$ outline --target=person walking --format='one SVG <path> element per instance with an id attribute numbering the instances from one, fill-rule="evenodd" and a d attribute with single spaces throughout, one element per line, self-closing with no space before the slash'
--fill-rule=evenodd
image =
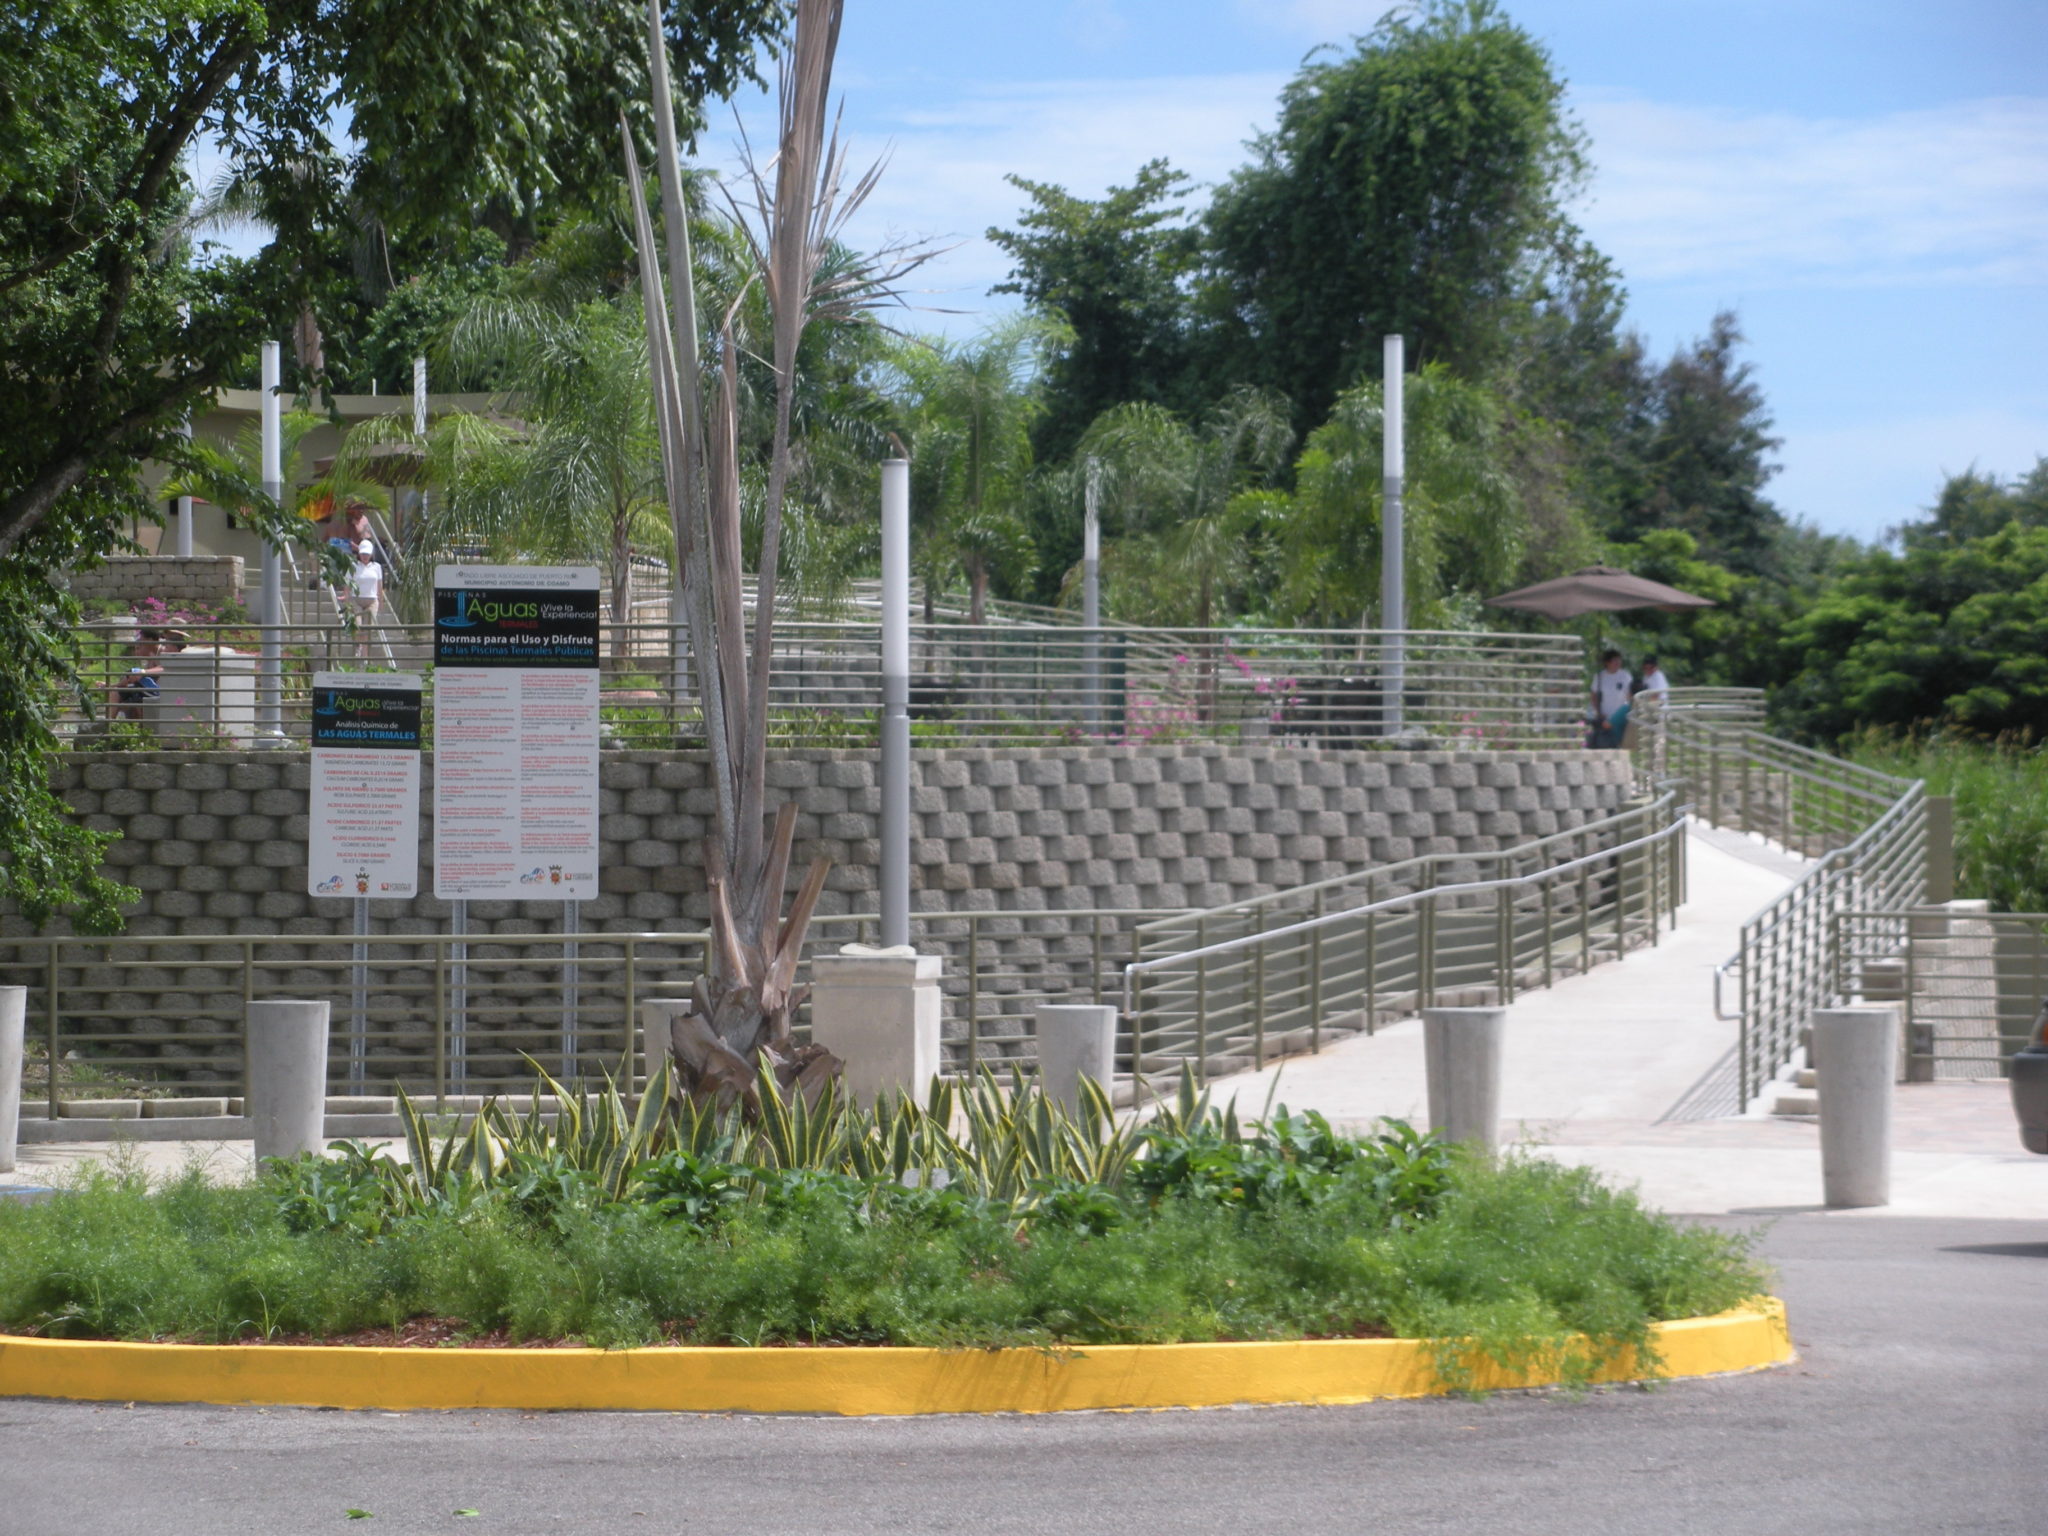
<path id="1" fill-rule="evenodd" d="M 372 540 L 365 538 L 357 543 L 355 550 L 356 564 L 351 574 L 349 594 L 346 599 L 347 617 L 356 634 L 358 660 L 369 659 L 369 629 L 374 625 L 380 605 L 383 568 L 376 558 L 376 546 Z"/>
<path id="2" fill-rule="evenodd" d="M 1590 693 L 1594 727 L 1590 745 L 1596 748 L 1615 748 L 1619 746 L 1626 723 L 1633 679 L 1618 651 L 1609 650 L 1603 654 L 1601 669 L 1595 675 Z"/>

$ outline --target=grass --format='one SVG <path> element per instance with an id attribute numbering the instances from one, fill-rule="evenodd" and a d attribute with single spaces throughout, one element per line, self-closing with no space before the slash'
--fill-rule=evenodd
<path id="1" fill-rule="evenodd" d="M 1206 1108 L 1133 1135 L 1134 1155 L 1100 1180 L 1012 1180 L 1006 1197 L 972 1176 L 932 1189 L 920 1178 L 776 1164 L 762 1141 L 691 1151 L 682 1139 L 629 1165 L 587 1172 L 575 1154 L 530 1144 L 503 1152 L 490 1176 L 463 1173 L 479 1142 L 461 1139 L 433 1186 L 344 1143 L 338 1157 L 274 1165 L 251 1183 L 221 1187 L 194 1171 L 152 1188 L 136 1171 L 101 1167 L 78 1174 L 64 1196 L 33 1207 L 0 1207 L 0 1330 L 56 1337 L 197 1341 L 342 1337 L 425 1319 L 455 1320 L 462 1335 L 627 1346 L 651 1343 L 1020 1346 L 1393 1335 L 1449 1339 L 1441 1361 L 1455 1384 L 1468 1348 L 1507 1364 L 1542 1357 L 1580 1380 L 1622 1347 L 1646 1348 L 1653 1321 L 1724 1311 L 1766 1286 L 1745 1238 L 1680 1225 L 1601 1185 L 1590 1171 L 1512 1157 L 1494 1165 L 1392 1124 L 1379 1137 L 1342 1138 L 1314 1115 L 1243 1127 Z"/>
<path id="2" fill-rule="evenodd" d="M 1957 897 L 1988 899 L 1994 911 L 2048 912 L 2048 756 L 2034 743 L 2011 740 L 1989 742 L 1943 735 L 1903 738 L 1872 733 L 1849 743 L 1850 754 L 1859 762 L 1903 777 L 1925 779 L 1928 793 L 1953 797 Z"/>

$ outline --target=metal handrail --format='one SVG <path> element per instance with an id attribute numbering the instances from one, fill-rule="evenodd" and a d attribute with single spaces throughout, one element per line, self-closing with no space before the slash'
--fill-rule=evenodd
<path id="1" fill-rule="evenodd" d="M 1611 860 L 1614 856 L 1664 841 L 1683 828 L 1691 807 L 1683 807 L 1673 821 L 1658 831 L 1539 871 L 1530 875 L 1458 883 L 1412 891 L 1339 912 L 1176 953 L 1128 963 L 1124 966 L 1126 1009 L 1131 1007 L 1131 979 L 1135 974 L 1163 969 L 1170 965 L 1218 956 L 1270 941 L 1315 931 L 1377 912 L 1391 910 L 1423 902 L 1503 890 L 1532 888 L 1551 878 Z"/>
<path id="2" fill-rule="evenodd" d="M 1739 1071 L 1742 1098 L 1747 1103 L 1797 1054 L 1808 1014 L 1839 1000 L 1836 915 L 1845 904 L 1875 904 L 1898 910 L 1920 903 L 1925 890 L 1927 812 L 1924 785 L 1773 737 L 1752 726 L 1669 713 L 1658 721 L 1647 753 L 1638 746 L 1639 767 L 1647 760 L 1687 782 L 1707 821 L 1769 838 L 1814 860 L 1796 882 L 1742 924 L 1737 951 L 1712 972 L 1715 1017 L 1740 1024 Z M 1730 978 L 1736 982 L 1736 1005 L 1731 1012 L 1726 993 Z"/>
<path id="3" fill-rule="evenodd" d="M 1261 1066 L 1270 1054 L 1320 1049 L 1325 1034 L 1377 1029 L 1379 1021 L 1430 1006 L 1432 1000 L 1474 990 L 1507 1002 L 1521 985 L 1547 985 L 1575 958 L 1583 971 L 1609 946 L 1617 957 L 1635 942 L 1654 943 L 1684 897 L 1683 833 L 1687 808 L 1667 799 L 1659 808 L 1671 819 L 1651 832 L 1526 873 L 1426 887 L 1255 932 L 1199 942 L 1163 956 L 1137 955 L 1122 969 L 1127 1061 L 1141 1083 L 1154 1061 L 1188 1060 L 1205 1081 L 1215 1064 Z M 1202 913 L 1181 920 L 1201 926 Z"/>
<path id="4" fill-rule="evenodd" d="M 1239 657 L 1239 631 L 917 624 L 912 626 L 912 710 L 918 732 L 935 745 L 1286 739 L 1328 746 L 1372 745 L 1383 741 L 1376 669 L 1395 637 L 1349 630 L 1287 632 L 1284 656 Z M 1569 637 L 1419 630 L 1401 638 L 1410 690 L 1404 721 L 1434 743 L 1478 747 L 1576 744 L 1577 643 Z M 851 746 L 870 741 L 881 706 L 881 641 L 873 624 L 789 620 L 779 624 L 768 705 L 773 739 Z M 680 627 L 669 623 L 605 624 L 600 672 L 600 712 L 615 745 L 671 749 L 695 744 L 700 716 Z M 350 662 L 333 625 L 187 625 L 193 647 L 218 659 L 210 684 L 219 700 L 248 685 L 222 677 L 264 647 L 282 655 L 281 706 L 286 733 L 302 738 L 308 727 L 310 673 Z M 388 664 L 431 673 L 431 625 L 379 623 L 376 634 Z M 111 684 L 120 658 L 88 654 L 81 662 L 88 683 Z"/>

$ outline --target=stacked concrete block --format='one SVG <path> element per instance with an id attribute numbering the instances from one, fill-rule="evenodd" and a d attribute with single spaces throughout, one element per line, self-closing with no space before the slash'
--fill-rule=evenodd
<path id="1" fill-rule="evenodd" d="M 132 610 L 146 599 L 156 599 L 172 610 L 217 613 L 243 606 L 243 560 L 237 556 L 111 556 L 92 570 L 69 572 L 66 582 L 74 596 L 84 603 L 115 603 Z"/>
<path id="2" fill-rule="evenodd" d="M 1627 763 L 1617 754 L 1322 751 L 1252 743 L 956 749 L 916 754 L 912 804 L 913 906 L 922 913 L 1209 907 L 1430 852 L 1474 855 L 1611 815 L 1632 794 Z M 292 935 L 309 965 L 286 978 L 306 996 L 334 995 L 342 980 L 352 904 L 304 894 L 309 764 L 304 754 L 162 753 L 77 755 L 60 765 L 57 787 L 85 826 L 124 834 L 107 851 L 112 872 L 139 889 L 131 934 Z M 578 914 L 585 931 L 696 932 L 709 916 L 701 849 L 716 811 L 704 759 L 686 754 L 620 751 L 603 756 L 602 889 Z M 782 754 L 770 764 L 769 783 L 798 806 L 793 882 L 817 855 L 834 861 L 820 915 L 872 911 L 880 802 L 871 752 L 811 751 Z M 471 902 L 468 914 L 477 945 L 508 940 L 505 959 L 533 958 L 533 989 L 543 996 L 556 985 L 544 939 L 560 923 L 558 903 Z M 164 1059 L 208 1055 L 177 1020 L 191 1015 L 191 991 L 129 998 L 137 1035 Z M 373 905 L 373 934 L 445 932 L 448 904 L 424 897 Z M 1001 951 L 1001 970 L 1041 971 L 1066 940 L 1034 930 L 985 939 Z M 432 754 L 423 769 L 422 887 L 432 886 Z M 109 975 L 72 999 L 81 1008 L 112 1002 L 134 974 Z M 0 914 L 0 980 L 18 979 L 3 940 L 30 932 L 19 917 Z M 964 963 L 952 964 L 942 983 L 956 997 L 967 987 Z M 857 937 L 851 925 L 820 927 L 822 945 Z M 222 955 L 153 955 L 218 969 Z M 432 964 L 424 954 L 405 985 L 429 985 Z M 192 1081 L 211 1080 L 205 1061 L 193 1060 Z M 537 1028 L 529 1048 L 544 1053 L 548 1036 Z M 965 1031 L 949 1010 L 949 1035 Z"/>

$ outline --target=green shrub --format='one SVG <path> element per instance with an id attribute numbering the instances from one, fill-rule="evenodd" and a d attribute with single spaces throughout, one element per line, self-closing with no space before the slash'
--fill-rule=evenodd
<path id="1" fill-rule="evenodd" d="M 1849 744 L 1854 760 L 1902 777 L 1926 780 L 1928 794 L 1953 796 L 1957 897 L 1989 899 L 1994 911 L 2048 912 L 2048 755 L 2035 743 L 2013 738 L 1990 742 L 1954 736 L 1900 737 L 1871 732 Z"/>

